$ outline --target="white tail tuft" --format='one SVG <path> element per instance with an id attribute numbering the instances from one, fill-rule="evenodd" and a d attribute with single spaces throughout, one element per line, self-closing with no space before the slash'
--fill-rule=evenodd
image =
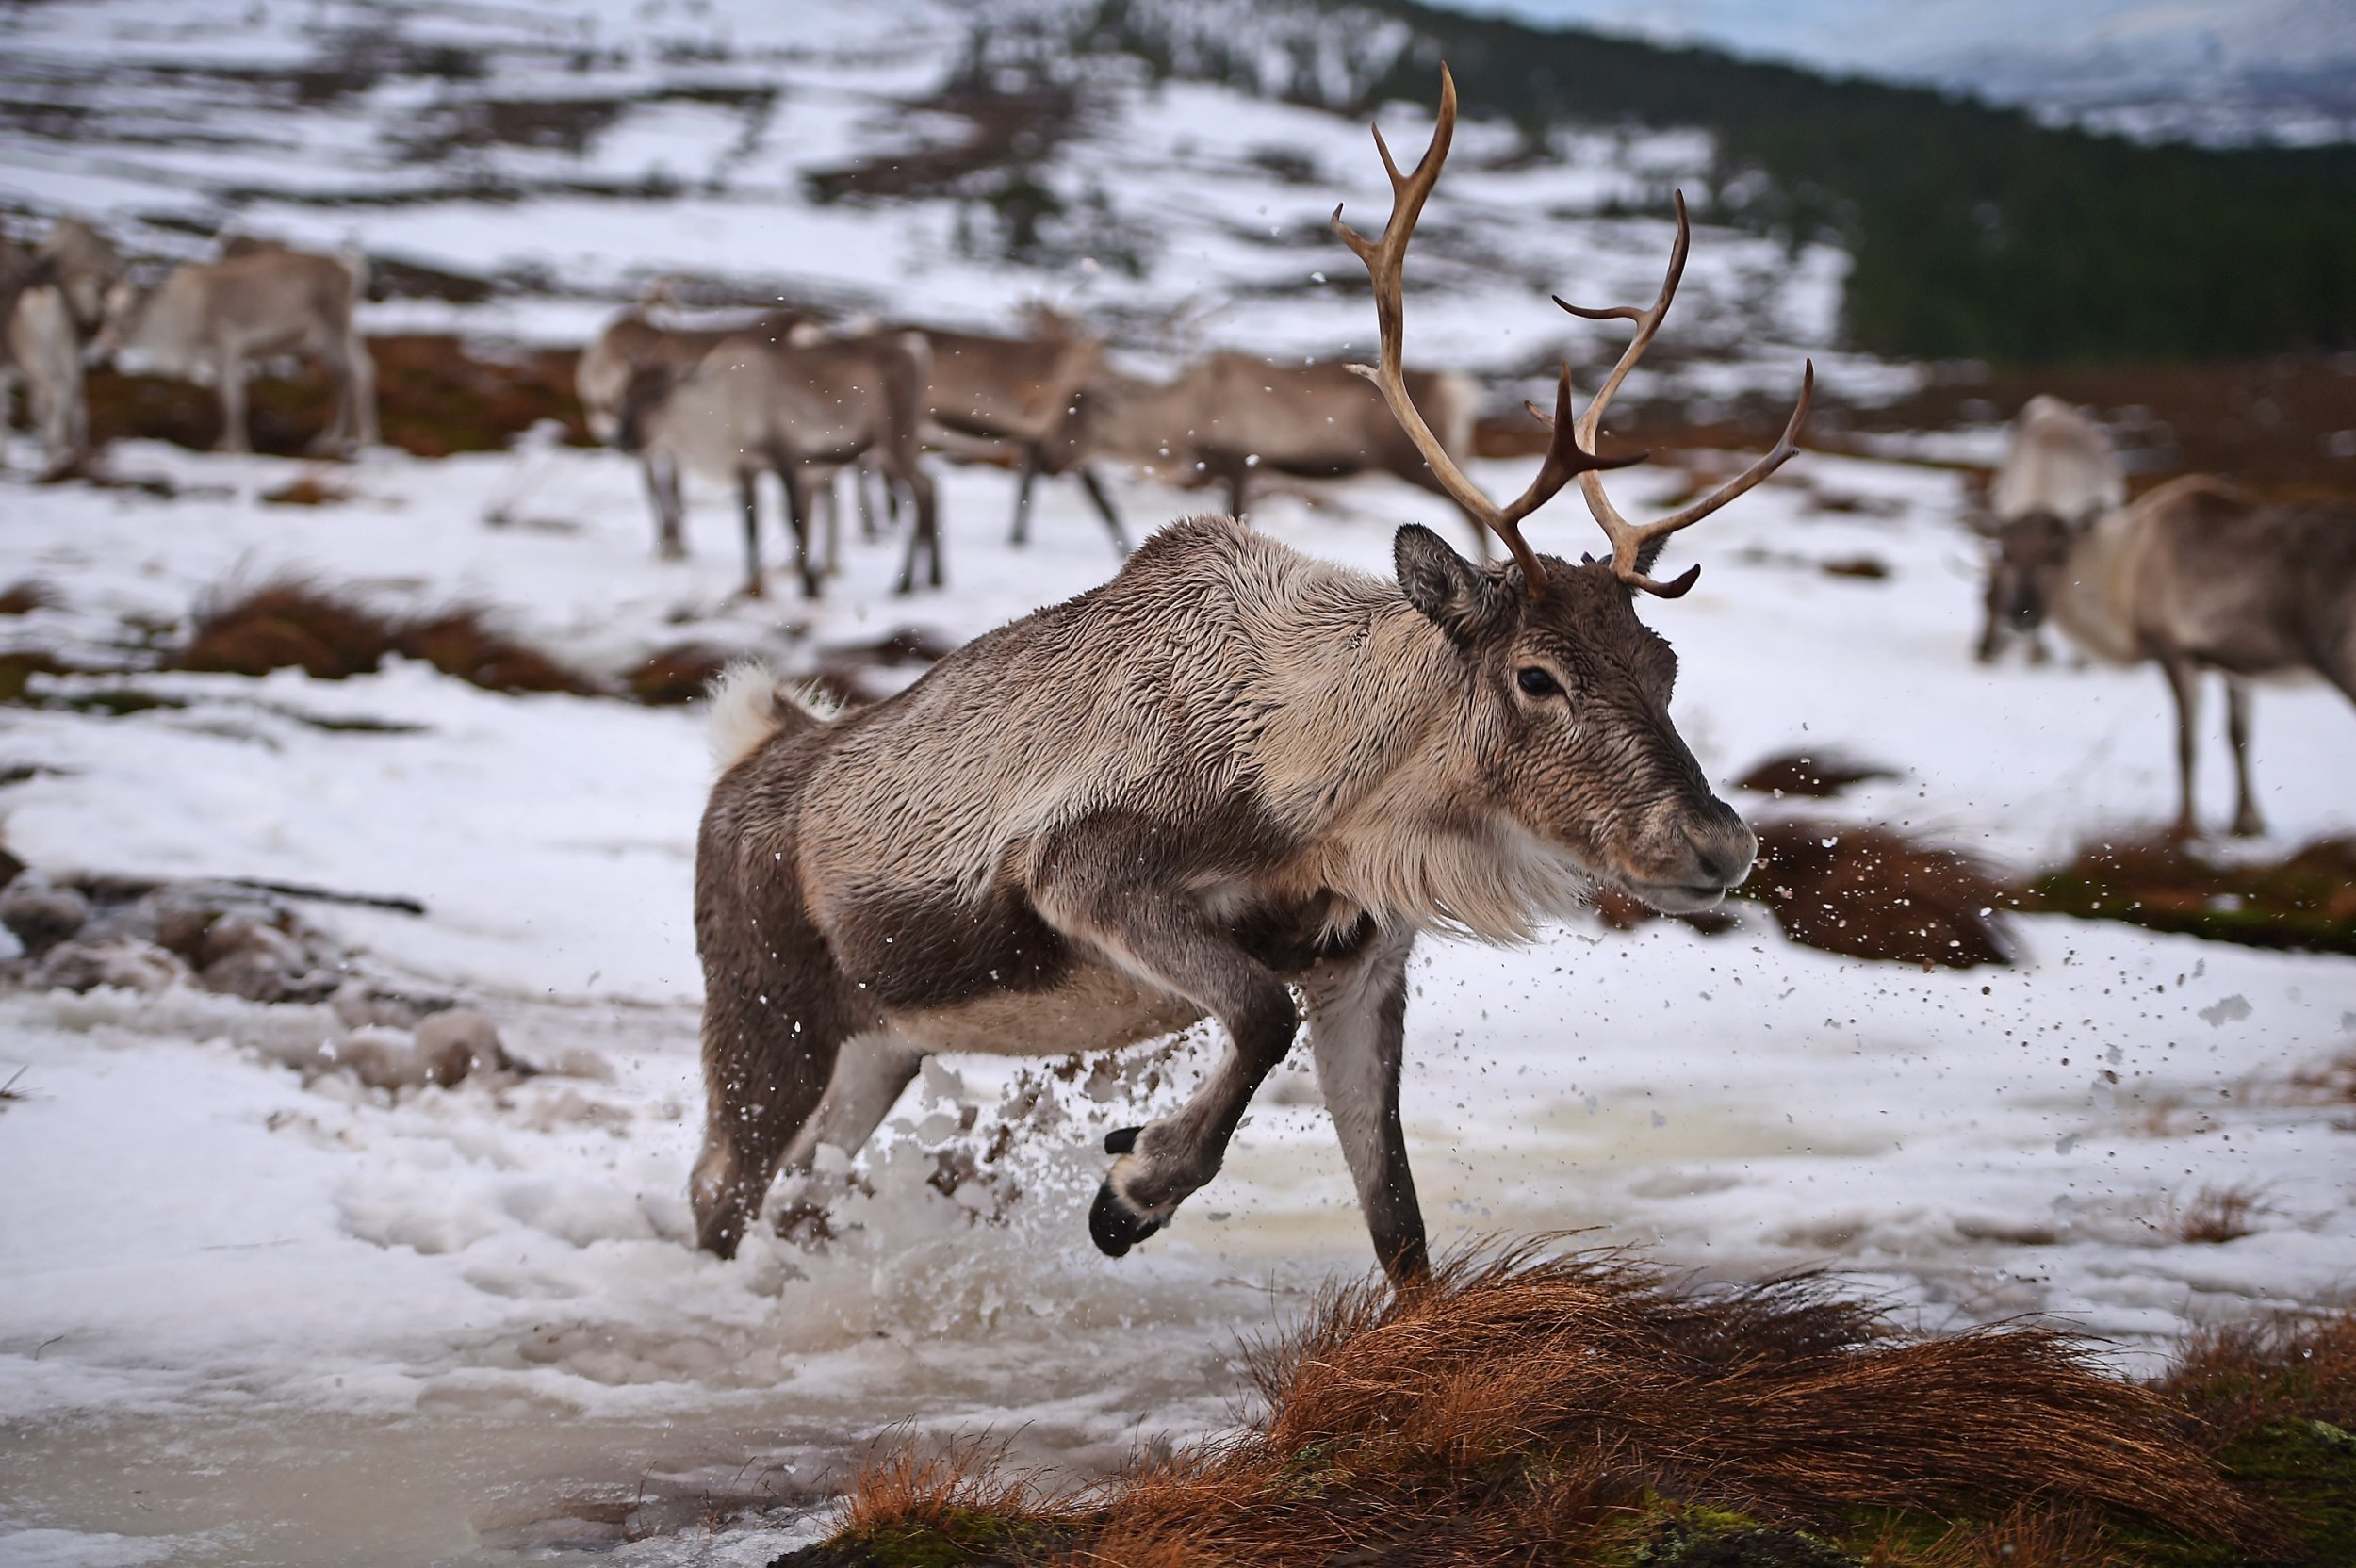
<path id="1" fill-rule="evenodd" d="M 712 683 L 709 741 L 714 760 L 722 773 L 733 767 L 781 731 L 831 721 L 840 710 L 840 706 L 810 690 L 790 691 L 782 686 L 775 671 L 757 659 L 744 659 L 732 663 Z"/>

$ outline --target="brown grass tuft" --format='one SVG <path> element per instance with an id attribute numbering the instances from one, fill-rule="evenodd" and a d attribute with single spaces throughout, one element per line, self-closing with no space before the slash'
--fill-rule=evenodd
<path id="1" fill-rule="evenodd" d="M 249 590 L 222 590 L 198 602 L 191 636 L 178 662 L 183 669 L 259 677 L 280 667 L 300 667 L 315 678 L 338 679 L 376 671 L 392 653 L 417 658 L 474 685 L 499 692 L 557 692 L 594 695 L 602 689 L 596 681 L 497 629 L 487 610 L 467 605 L 411 619 L 388 615 L 353 597 L 297 578 L 281 578 Z"/>
<path id="2" fill-rule="evenodd" d="M 562 693 L 579 695 L 598 695 L 604 689 L 598 682 L 498 629 L 490 612 L 479 606 L 462 606 L 399 624 L 396 630 L 398 651 L 483 689 L 508 693 Z"/>
<path id="3" fill-rule="evenodd" d="M 1799 819 L 1757 823 L 1760 859 L 1737 895 L 1766 905 L 1791 940 L 1859 958 L 1894 960 L 1961 969 L 2013 961 L 1996 911 L 2007 905 L 2007 891 L 1988 873 L 1962 852 L 1926 845 L 1890 829 Z"/>
<path id="4" fill-rule="evenodd" d="M 1768 758 L 1734 782 L 1738 788 L 1760 793 L 1821 798 L 1834 796 L 1855 783 L 1900 777 L 1898 770 L 1828 752 L 1807 754 L 1793 752 Z"/>
<path id="5" fill-rule="evenodd" d="M 348 492 L 328 482 L 315 473 L 304 473 L 278 489 L 261 494 L 259 499 L 266 504 L 310 507 L 340 503 L 350 498 Z"/>
<path id="6" fill-rule="evenodd" d="M 2020 894 L 2020 908 L 2121 922 L 2259 947 L 2356 954 L 2356 837 L 2313 841 L 2281 860 L 2212 861 L 2195 845 L 2169 835 L 2087 844 L 2070 864 L 2040 875 Z"/>
<path id="7" fill-rule="evenodd" d="M 0 591 L 0 615 L 20 615 L 41 609 L 56 607 L 62 602 L 56 589 L 48 584 L 33 578 L 16 581 Z"/>
<path id="8" fill-rule="evenodd" d="M 679 706 L 703 700 L 711 685 L 735 657 L 729 651 L 706 644 L 691 642 L 657 649 L 623 678 L 630 693 L 637 701 L 653 706 Z"/>
<path id="9" fill-rule="evenodd" d="M 2259 1195 L 2238 1187 L 2203 1186 L 2188 1203 L 2172 1206 L 2167 1230 L 2177 1239 L 2188 1243 L 2222 1244 L 2254 1233 L 2253 1216 L 2262 1207 Z"/>
<path id="10" fill-rule="evenodd" d="M 2202 1331 L 2191 1337 L 2172 1369 L 2158 1382 L 2159 1391 L 2190 1412 L 2207 1431 L 2216 1448 L 2282 1419 L 2320 1420 L 2346 1428 L 2356 1427 L 2356 1309 L 2343 1308 L 2319 1314 L 2287 1313 Z"/>
<path id="11" fill-rule="evenodd" d="M 195 608 L 193 631 L 179 662 L 185 669 L 258 677 L 281 667 L 299 667 L 317 679 L 338 679 L 376 671 L 398 645 L 394 628 L 385 616 L 354 599 L 298 578 L 280 578 L 249 590 L 224 589 L 205 596 Z"/>
<path id="12" fill-rule="evenodd" d="M 1440 1266 L 1428 1285 L 1396 1297 L 1377 1280 L 1328 1292 L 1297 1333 L 1251 1356 L 1268 1414 L 1240 1434 L 1137 1465 L 1088 1498 L 1039 1503 L 970 1467 L 904 1463 L 861 1477 L 846 1517 L 870 1533 L 990 1508 L 1081 1533 L 1068 1560 L 1106 1565 L 1217 1562 L 1283 1568 L 1295 1565 L 1595 1560 L 1811 1561 L 1830 1554 L 1794 1533 L 1892 1509 L 1987 1527 L 1950 1533 L 1934 1561 L 1958 1568 L 2001 1561 L 2015 1568 L 2065 1560 L 2103 1521 L 2123 1520 L 2206 1539 L 2266 1543 L 2267 1523 L 2186 1435 L 2178 1397 L 2106 1377 L 2059 1334 L 2021 1327 L 1917 1340 L 1814 1277 L 1725 1288 L 1693 1287 L 1619 1253 L 1546 1257 L 1526 1247 L 1463 1256 Z M 1789 1547 L 1789 1558 L 1711 1555 L 1712 1531 Z"/>

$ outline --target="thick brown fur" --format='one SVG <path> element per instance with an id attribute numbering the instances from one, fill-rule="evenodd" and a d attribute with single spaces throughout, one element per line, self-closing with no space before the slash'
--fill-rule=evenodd
<path id="1" fill-rule="evenodd" d="M 1634 617 L 1628 590 L 1607 567 L 1547 560 L 1547 595 L 1527 595 L 1516 567 L 1474 568 L 1421 527 L 1399 531 L 1396 582 L 1316 562 L 1225 518 L 1198 518 L 1162 530 L 1110 583 L 967 644 L 898 695 L 827 721 L 772 698 L 746 751 L 748 698 L 732 686 L 721 708 L 742 755 L 714 786 L 698 843 L 696 931 L 706 974 L 707 1145 L 693 1185 L 704 1246 L 732 1253 L 780 1165 L 798 1170 L 818 1140 L 856 1150 L 929 1050 L 1052 1054 L 1128 1045 L 1211 1015 L 1228 1033 L 1230 1052 L 1183 1109 L 1107 1147 L 1119 1155 L 1091 1221 L 1100 1247 L 1121 1253 L 1212 1176 L 1253 1088 L 1285 1054 L 1301 1022 L 1287 982 L 1302 988 L 1317 1065 L 1380 1256 L 1404 1276 L 1421 1270 L 1425 1239 L 1396 1119 L 1406 954 L 1424 929 L 1518 941 L 1600 880 L 1673 909 L 1711 906 L 1750 866 L 1752 835 L 1709 788 L 1667 717 L 1675 656 Z"/>

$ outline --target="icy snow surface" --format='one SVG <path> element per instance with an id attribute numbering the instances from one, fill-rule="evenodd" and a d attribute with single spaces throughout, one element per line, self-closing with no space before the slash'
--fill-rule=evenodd
<path id="1" fill-rule="evenodd" d="M 912 1090 L 821 1251 L 758 1237 L 727 1266 L 691 1250 L 682 1187 L 697 1133 L 689 856 L 708 766 L 695 716 L 588 698 L 493 696 L 411 664 L 368 678 L 141 677 L 188 705 L 123 716 L 6 710 L 8 760 L 53 770 L 8 789 L 8 841 L 34 865 L 260 876 L 422 898 L 428 916 L 314 908 L 382 972 L 475 997 L 529 1059 L 593 1052 L 612 1073 L 373 1096 L 273 1066 L 266 1047 L 333 1018 L 193 995 L 17 995 L 0 1002 L 0 1076 L 25 1070 L 0 1118 L 0 1464 L 10 1477 L 0 1529 L 96 1534 L 0 1538 L 37 1560 L 149 1561 L 106 1532 L 169 1536 L 171 1561 L 303 1561 L 343 1548 L 385 1560 L 484 1560 L 564 1533 L 565 1511 L 651 1476 L 675 1489 L 813 1496 L 887 1424 L 1015 1433 L 1019 1451 L 1083 1470 L 1230 1418 L 1235 1345 L 1366 1257 L 1341 1163 L 1303 1071 L 1280 1071 L 1219 1180 L 1137 1256 L 1108 1263 L 1083 1234 L 1102 1130 L 1136 1115 L 1119 1080 L 1058 1082 L 1020 1124 L 1018 1195 L 928 1186 L 941 1146 L 976 1147 L 1005 1111 L 1006 1063 L 954 1061 Z M 1936 976 L 1791 947 L 1756 913 L 1731 937 L 1572 927 L 1524 952 L 1429 943 L 1416 960 L 1405 1117 L 1438 1240 L 1576 1227 L 1718 1275 L 1828 1264 L 1937 1324 L 2043 1313 L 2132 1347 L 2255 1303 L 2333 1299 L 2356 1263 L 2340 1127 L 2290 1081 L 2356 1036 L 2356 966 L 2053 920 L 2022 922 L 2023 967 Z M 86 647 L 129 617 L 172 618 L 212 583 L 292 569 L 417 605 L 471 596 L 505 607 L 518 629 L 589 663 L 691 633 L 800 658 L 911 623 L 957 639 L 1102 579 L 1111 556 L 1077 495 L 1052 485 L 1029 551 L 1002 544 L 1008 478 L 984 469 L 945 476 L 952 591 L 895 601 L 892 544 L 852 545 L 847 578 L 824 606 L 742 604 L 720 498 L 700 497 L 691 564 L 653 564 L 633 474 L 605 453 L 417 461 L 378 452 L 339 478 L 355 498 L 315 510 L 258 505 L 298 465 L 118 450 L 119 468 L 173 478 L 183 496 L 10 485 L 8 567 L 61 591 L 12 636 Z M 2162 818 L 2172 794 L 2161 687 L 2147 674 L 1972 665 L 1974 599 L 1949 479 L 1931 471 L 1810 456 L 1694 537 L 1708 569 L 1690 598 L 1648 612 L 1681 652 L 1680 726 L 1718 777 L 1792 744 L 1843 745 L 1906 770 L 1836 809 L 1918 826 L 2015 864 L 2061 854 L 2083 834 Z M 2260 776 L 2280 834 L 2348 829 L 2356 727 L 2336 696 L 2290 689 L 2261 700 Z M 1424 497 L 1373 481 L 1268 502 L 1263 525 L 1303 548 L 1380 569 L 1391 521 L 1432 514 Z M 2260 1193 L 2255 1233 L 2218 1247 L 2168 1241 L 2168 1214 L 2208 1185 Z M 1812 563 L 1867 551 L 1892 568 L 1881 582 L 1825 577 Z M 1885 501 L 1894 515 L 1812 511 L 1803 486 Z M 1176 492 L 1121 486 L 1141 523 L 1193 504 Z M 482 521 L 520 482 L 531 530 Z M 407 733 L 320 729 L 302 716 L 417 726 Z M 1663 476 L 1636 470 L 1622 494 L 1658 495 Z"/>
<path id="2" fill-rule="evenodd" d="M 1190 1035 L 1147 1087 L 1152 1054 L 1014 1099 L 1008 1063 L 944 1060 L 848 1174 L 830 1247 L 756 1237 L 726 1266 L 691 1250 L 683 1183 L 699 1135 L 690 857 L 709 769 L 697 714 L 587 698 L 497 696 L 402 662 L 355 680 L 137 676 L 180 704 L 126 714 L 0 707 L 6 843 L 36 867 L 261 877 L 421 899 L 425 916 L 306 905 L 380 975 L 471 999 L 546 1076 L 386 1096 L 277 1065 L 291 1046 L 340 1038 L 333 1014 L 177 991 L 1 996 L 0 1211 L 0 1562 L 765 1562 L 885 1428 L 1002 1433 L 1020 1455 L 1084 1474 L 1234 1419 L 1239 1344 L 1370 1260 L 1341 1163 L 1305 1070 L 1278 1072 L 1216 1182 L 1136 1255 L 1109 1263 L 1084 1236 L 1103 1132 L 1168 1102 L 1216 1042 Z M 2356 1045 L 2356 965 L 2055 920 L 2019 922 L 2020 968 L 1934 975 L 1794 948 L 1751 910 L 1733 936 L 1574 925 L 1522 952 L 1429 942 L 1415 966 L 1405 1119 L 1436 1241 L 1571 1228 L 1718 1276 L 1826 1265 L 1930 1327 L 2045 1313 L 2141 1357 L 2195 1320 L 2341 1297 L 2356 1269 L 2348 1113 L 2294 1080 Z M 1350 258 L 1309 236 L 1337 198 L 1370 225 L 1384 209 L 1362 126 L 1202 86 L 1131 91 L 1049 171 L 1150 224 L 1151 270 L 1021 268 L 954 253 L 955 203 L 810 205 L 800 176 L 912 134 L 898 99 L 928 91 L 964 36 L 954 8 L 708 6 L 412 7 L 89 0 L 0 15 L 0 57 L 108 113 L 75 137 L 0 124 L 0 195 L 108 217 L 216 220 L 547 285 L 474 307 L 392 302 L 374 321 L 575 341 L 617 294 L 671 267 L 987 324 L 1038 294 L 1202 341 L 1324 351 L 1366 336 L 1365 298 L 1310 283 Z M 794 668 L 910 625 L 955 642 L 1103 580 L 1114 561 L 1072 487 L 1043 483 L 1030 549 L 1006 547 L 1007 475 L 943 472 L 950 592 L 895 600 L 896 544 L 858 542 L 824 605 L 742 603 L 728 506 L 696 495 L 691 563 L 656 564 L 635 472 L 618 456 L 547 449 L 426 462 L 381 451 L 326 476 L 352 499 L 313 509 L 262 504 L 304 466 L 129 446 L 108 462 L 176 491 L 30 486 L 23 440 L 0 483 L 0 584 L 37 577 L 61 602 L 0 624 L 0 645 L 115 659 L 132 627 L 175 624 L 204 592 L 291 570 L 403 609 L 481 601 L 550 650 L 601 671 L 684 640 L 763 650 Z M 2173 810 L 2172 728 L 2153 674 L 1972 664 L 1976 563 L 1948 474 L 1811 454 L 1671 550 L 1708 566 L 1690 598 L 1644 610 L 1680 652 L 1679 726 L 1721 785 L 1771 752 L 1841 747 L 1904 771 L 1824 809 L 1841 821 L 1892 821 L 2021 868 Z M 1468 124 L 1411 282 L 1411 339 L 1438 362 L 1517 373 L 1569 338 L 1543 293 L 1646 297 L 1668 231 L 1661 219 L 1610 216 L 1708 165 L 1693 138 L 1573 137 L 1562 161 L 1496 167 L 1503 133 Z M 133 62 L 289 70 L 392 25 L 407 42 L 492 49 L 501 93 L 635 95 L 579 155 L 502 144 L 404 163 L 396 138 L 469 85 L 396 72 L 303 112 L 221 77 L 163 72 L 110 101 Z M 1841 258 L 1704 229 L 1671 335 L 1697 389 L 1781 388 L 1829 333 Z M 2259 699 L 2258 774 L 2277 845 L 2356 827 L 2356 721 L 2335 694 L 2292 687 Z M 1382 571 L 1399 521 L 1462 529 L 1421 493 L 1369 480 L 1268 498 L 1255 520 L 1300 547 Z M 2256 1195 L 2253 1233 L 2219 1246 L 2170 1241 L 2170 1217 L 2207 1187 Z M 926 1178 L 1013 1121 L 1008 1174 L 944 1195 Z M 1204 498 L 1123 480 L 1115 492 L 1138 529 L 1203 506 Z M 659 92 L 690 79 L 783 86 L 764 109 Z M 619 182 L 667 170 L 676 194 L 564 192 L 583 169 Z M 1595 543 L 1574 503 L 1532 525 L 1566 551 Z M 515 201 L 433 194 L 470 172 L 516 183 Z M 2213 734 L 2201 783 L 2214 816 L 2231 783 Z M 1834 360 L 1832 374 L 1898 385 L 1908 368 Z M 1673 476 L 1639 468 L 1613 484 L 1642 506 Z M 318 205 L 304 192 L 374 189 L 384 205 Z M 1864 553 L 1888 564 L 1880 580 L 1818 569 Z"/>

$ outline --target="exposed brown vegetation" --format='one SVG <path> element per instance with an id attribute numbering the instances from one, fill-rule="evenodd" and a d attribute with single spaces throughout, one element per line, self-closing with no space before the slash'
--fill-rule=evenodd
<path id="1" fill-rule="evenodd" d="M 734 656 L 729 651 L 705 643 L 689 642 L 656 650 L 624 676 L 624 683 L 634 699 L 651 706 L 686 705 L 702 699 L 712 682 L 725 670 Z"/>
<path id="2" fill-rule="evenodd" d="M 396 653 L 422 660 L 448 674 L 492 691 L 600 694 L 601 684 L 499 631 L 482 607 L 464 606 L 410 618 L 389 615 L 353 598 L 299 579 L 282 578 L 257 587 L 219 593 L 198 603 L 192 633 L 177 662 L 183 669 L 259 677 L 276 668 L 299 667 L 317 679 L 339 679 L 377 671 L 385 658 Z"/>
<path id="3" fill-rule="evenodd" d="M 926 1561 L 1280 1565 L 1598 1562 L 1824 1565 L 1870 1561 L 1942 1568 L 2131 1560 L 2107 1546 L 2109 1533 L 2274 1546 L 2266 1512 L 2235 1490 L 2184 1424 L 2183 1408 L 2223 1372 L 2155 1391 L 2104 1376 L 2057 1334 L 2018 1328 L 1918 1340 L 1815 1279 L 1701 1289 L 1615 1253 L 1547 1258 L 1517 1249 L 1453 1260 L 1425 1288 L 1396 1296 L 1373 1282 L 1329 1292 L 1300 1331 L 1251 1358 L 1268 1413 L 1239 1434 L 1137 1465 L 1093 1492 L 1047 1497 L 1028 1477 L 1006 1478 L 973 1446 L 930 1460 L 895 1448 L 859 1476 L 835 1542 L 784 1560 L 807 1565 Z"/>
<path id="4" fill-rule="evenodd" d="M 556 420 L 572 445 L 591 445 L 573 389 L 575 351 L 535 349 L 494 351 L 446 335 L 405 335 L 367 340 L 375 366 L 378 415 L 384 441 L 418 456 L 438 457 L 460 451 L 499 450 L 540 420 Z M 210 390 L 188 382 L 93 368 L 86 380 L 93 442 L 144 437 L 208 450 L 221 434 L 218 404 Z M 333 400 L 326 374 L 310 368 L 297 376 L 262 376 L 249 385 L 251 429 L 256 451 L 301 456 L 326 427 Z"/>
<path id="5" fill-rule="evenodd" d="M 1828 752 L 1807 754 L 1781 753 L 1763 760 L 1735 781 L 1736 787 L 1755 792 L 1819 798 L 1834 796 L 1856 783 L 1902 777 L 1898 770 Z"/>
<path id="6" fill-rule="evenodd" d="M 2291 950 L 2356 953 L 2356 837 L 2316 840 L 2280 860 L 2213 861 L 2194 843 L 2170 836 L 2104 841 L 2087 846 L 2068 866 L 2037 876 L 2018 893 L 2020 908 L 2110 920 L 2255 946 Z"/>
<path id="7" fill-rule="evenodd" d="M 325 482 L 317 473 L 305 473 L 277 489 L 261 494 L 259 499 L 266 504 L 312 507 L 340 503 L 349 498 L 348 493 Z"/>
<path id="8" fill-rule="evenodd" d="M 2261 1206 L 2259 1196 L 2238 1187 L 2204 1186 L 2188 1201 L 2171 1208 L 2168 1228 L 2176 1239 L 2190 1243 L 2221 1244 L 2250 1234 L 2256 1229 L 2251 1219 Z"/>
<path id="9" fill-rule="evenodd" d="M 1767 906 L 1789 939 L 1810 946 L 1853 956 L 1962 969 L 2013 961 L 1997 913 L 2007 902 L 2006 890 L 1972 859 L 1958 851 L 1925 845 L 1891 829 L 1801 819 L 1756 823 L 1760 855 L 1748 881 L 1735 894 Z"/>
<path id="10" fill-rule="evenodd" d="M 2318 1420 L 2344 1427 L 2356 1426 L 2356 1311 L 2342 1309 L 2318 1313 L 2288 1313 L 2202 1330 L 2189 1340 L 2173 1368 L 2157 1383 L 2160 1391 L 2190 1411 L 2207 1429 L 2213 1446 L 2221 1446 L 2283 1419 Z"/>
<path id="11" fill-rule="evenodd" d="M 0 615 L 18 615 L 58 605 L 61 601 L 56 590 L 48 584 L 38 580 L 25 578 L 0 590 Z"/>

